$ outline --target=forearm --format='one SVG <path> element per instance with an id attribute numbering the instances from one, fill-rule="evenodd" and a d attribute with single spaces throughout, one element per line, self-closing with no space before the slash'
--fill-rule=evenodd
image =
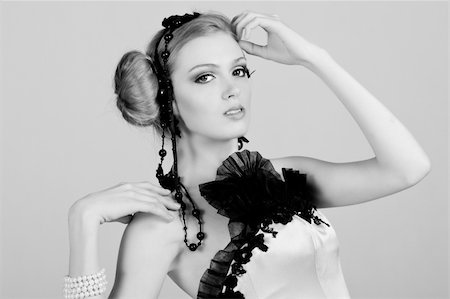
<path id="1" fill-rule="evenodd" d="M 69 271 L 69 276 L 74 277 L 83 276 L 98 273 L 101 269 L 99 265 L 98 242 L 98 234 L 99 224 L 92 220 L 86 215 L 72 211 L 69 215 L 69 234 L 70 248 Z M 107 298 L 104 292 L 102 295 L 90 297 L 88 298 Z"/>
<path id="2" fill-rule="evenodd" d="M 419 179 L 428 172 L 430 165 L 429 159 L 424 151 L 412 135 L 398 119 L 380 102 L 367 90 L 340 66 L 338 65 L 326 51 L 319 49 L 311 59 L 307 67 L 323 80 L 327 85 L 336 95 L 346 108 L 358 124 L 371 146 L 376 156 L 377 161 L 382 168 L 403 176 L 408 180 L 412 181 Z"/>
<path id="3" fill-rule="evenodd" d="M 99 271 L 98 246 L 98 231 L 99 227 L 90 221 L 84 215 L 80 215 L 80 213 L 71 213 L 69 216 L 69 230 L 70 252 L 69 275 L 72 277 L 94 273 Z"/>

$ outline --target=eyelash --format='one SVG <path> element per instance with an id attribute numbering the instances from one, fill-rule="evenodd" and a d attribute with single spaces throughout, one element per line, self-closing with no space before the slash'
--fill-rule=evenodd
<path id="1" fill-rule="evenodd" d="M 248 71 L 248 68 L 246 66 L 242 66 L 242 67 L 236 69 L 232 72 L 237 71 L 242 71 L 243 73 L 243 75 L 239 77 L 245 77 Z M 207 83 L 210 81 L 203 82 L 199 82 L 199 78 L 200 79 L 207 76 L 212 76 L 212 74 L 210 73 L 206 73 L 201 75 L 195 80 L 196 83 L 203 84 Z"/>

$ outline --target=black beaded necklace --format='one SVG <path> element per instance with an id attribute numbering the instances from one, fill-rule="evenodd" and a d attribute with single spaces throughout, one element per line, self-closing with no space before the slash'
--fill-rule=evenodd
<path id="1" fill-rule="evenodd" d="M 177 160 L 176 136 L 181 137 L 177 119 L 173 114 L 172 108 L 173 94 L 173 90 L 167 63 L 170 53 L 168 50 L 168 44 L 173 38 L 173 31 L 188 22 L 200 16 L 200 13 L 195 12 L 192 14 L 178 15 L 174 15 L 164 19 L 162 24 L 165 28 L 162 36 L 165 42 L 165 47 L 160 56 L 163 61 L 164 66 L 161 65 L 158 56 L 158 47 L 161 40 L 156 43 L 154 51 L 154 56 L 152 68 L 158 79 L 158 84 L 159 88 L 157 96 L 157 101 L 160 108 L 160 122 L 162 129 L 162 147 L 159 152 L 160 162 L 156 171 L 156 175 L 161 186 L 172 191 L 176 189 L 175 196 L 175 200 L 180 204 L 183 224 L 184 236 L 184 244 L 192 251 L 198 250 L 206 236 L 202 229 L 201 211 L 196 206 L 184 185 L 182 184 L 178 175 Z M 182 188 L 192 207 L 191 215 L 197 219 L 199 230 L 196 236 L 199 242 L 189 242 L 187 238 L 186 210 L 187 206 L 183 199 Z M 164 148 L 165 134 L 166 129 L 170 131 L 172 143 L 173 163 L 171 170 L 165 176 L 162 166 L 164 158 L 167 154 Z M 243 142 L 249 142 L 244 136 L 238 138 L 238 145 L 239 151 L 243 146 Z M 250 78 L 249 70 L 245 69 L 246 74 Z"/>
<path id="2" fill-rule="evenodd" d="M 174 15 L 164 19 L 162 23 L 164 30 L 163 36 L 165 43 L 165 49 L 160 55 L 165 66 L 161 66 L 158 57 L 158 48 L 160 41 L 156 42 L 154 56 L 155 68 L 159 86 L 157 100 L 160 106 L 160 120 L 162 129 L 162 148 L 159 152 L 161 160 L 156 171 L 156 175 L 162 187 L 172 190 L 176 190 L 175 199 L 181 205 L 184 234 L 184 243 L 191 251 L 195 251 L 202 243 L 205 237 L 205 233 L 202 230 L 201 212 L 197 207 L 184 186 L 180 181 L 178 174 L 177 163 L 176 136 L 181 137 L 177 120 L 174 116 L 172 111 L 173 91 L 168 68 L 167 63 L 170 53 L 168 50 L 168 43 L 173 39 L 173 31 L 188 22 L 200 16 L 196 11 L 194 14 Z M 199 242 L 188 242 L 187 237 L 186 212 L 186 204 L 182 201 L 183 196 L 182 189 L 183 188 L 188 199 L 192 206 L 192 216 L 196 218 L 199 225 L 199 231 L 196 235 Z M 168 128 L 171 134 L 173 157 L 173 166 L 171 170 L 168 174 L 164 175 L 162 165 L 164 158 L 168 152 L 164 149 L 165 131 Z"/>

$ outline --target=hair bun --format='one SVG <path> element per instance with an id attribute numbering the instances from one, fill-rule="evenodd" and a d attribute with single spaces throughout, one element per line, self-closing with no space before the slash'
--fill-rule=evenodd
<path id="1" fill-rule="evenodd" d="M 117 66 L 114 79 L 115 83 L 115 91 L 118 109 L 121 111 L 122 115 L 126 121 L 133 125 L 140 126 L 149 126 L 154 125 L 159 126 L 159 107 L 156 102 L 156 96 L 158 89 L 158 83 L 157 78 L 152 69 L 152 62 L 148 60 L 146 55 L 138 51 L 131 51 L 124 54 Z"/>

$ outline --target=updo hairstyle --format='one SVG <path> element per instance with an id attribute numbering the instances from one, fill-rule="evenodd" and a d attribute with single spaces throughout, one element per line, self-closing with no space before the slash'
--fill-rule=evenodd
<path id="1" fill-rule="evenodd" d="M 160 107 L 156 100 L 156 96 L 158 91 L 158 79 L 152 69 L 151 63 L 146 56 L 147 54 L 153 61 L 158 58 L 162 66 L 163 62 L 160 56 L 156 57 L 154 51 L 156 43 L 160 41 L 164 32 L 164 28 L 157 32 L 148 45 L 145 54 L 138 51 L 131 51 L 124 54 L 117 66 L 114 79 L 115 83 L 115 90 L 117 106 L 125 120 L 133 125 L 142 127 L 153 126 L 157 133 L 162 135 L 162 129 L 160 121 Z M 208 12 L 200 15 L 199 17 L 185 24 L 173 32 L 173 38 L 168 45 L 168 50 L 170 54 L 167 64 L 170 75 L 173 69 L 174 60 L 179 50 L 188 42 L 193 39 L 218 32 L 224 32 L 228 34 L 238 41 L 237 34 L 232 26 L 229 18 L 219 13 L 213 12 Z M 165 44 L 163 40 L 158 44 L 158 52 L 159 54 L 164 50 Z"/>

